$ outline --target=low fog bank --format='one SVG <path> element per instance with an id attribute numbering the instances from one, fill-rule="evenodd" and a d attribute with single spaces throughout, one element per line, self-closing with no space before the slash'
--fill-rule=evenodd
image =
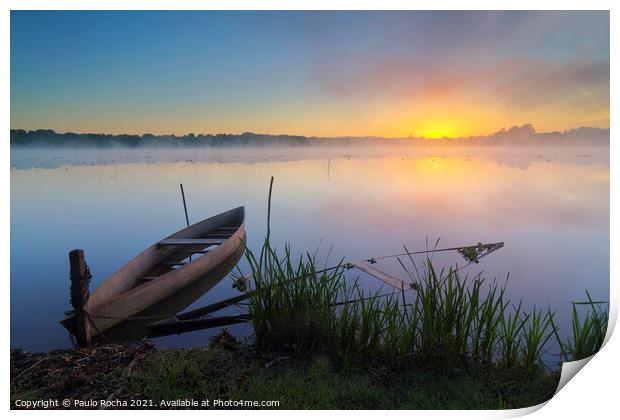
<path id="1" fill-rule="evenodd" d="M 218 148 L 212 147 L 190 148 L 108 148 L 104 149 L 90 148 L 11 148 L 11 169 L 45 168 L 50 169 L 72 166 L 97 165 L 177 163 L 188 164 L 211 163 L 236 163 L 251 164 L 269 162 L 280 162 L 306 160 L 325 160 L 327 165 L 330 160 L 347 159 L 377 159 L 390 158 L 407 159 L 456 157 L 466 159 L 487 159 L 511 166 L 526 167 L 535 162 L 560 162 L 576 164 L 609 166 L 609 148 L 593 146 L 569 147 L 542 146 L 536 147 L 519 147 L 515 146 L 493 147 L 474 146 L 462 147 L 428 146 L 410 147 L 354 147 L 338 146 L 322 147 L 317 146 L 295 147 L 240 147 Z"/>
<path id="2" fill-rule="evenodd" d="M 153 148 L 229 148 L 292 147 L 296 148 L 319 147 L 323 148 L 364 147 L 430 147 L 481 146 L 485 147 L 514 146 L 609 146 L 610 133 L 609 129 L 585 127 L 559 132 L 537 133 L 531 124 L 515 126 L 487 136 L 476 136 L 457 138 L 430 139 L 422 137 L 393 138 L 373 137 L 310 137 L 286 135 L 270 135 L 247 132 L 242 134 L 189 134 L 184 136 L 168 135 L 127 135 L 57 133 L 52 130 L 27 130 L 14 129 L 10 130 L 10 142 L 12 149 L 23 148 L 128 148 L 132 149 Z"/>

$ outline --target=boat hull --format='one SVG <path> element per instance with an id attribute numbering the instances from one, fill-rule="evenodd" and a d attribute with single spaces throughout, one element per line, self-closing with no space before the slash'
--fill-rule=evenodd
<path id="1" fill-rule="evenodd" d="M 242 256 L 245 248 L 242 243 L 232 255 L 214 269 L 194 281 L 186 287 L 158 302 L 150 306 L 145 310 L 134 315 L 130 320 L 124 321 L 111 327 L 101 334 L 93 337 L 93 343 L 97 344 L 101 343 L 135 341 L 147 336 L 149 332 L 147 325 L 168 319 L 183 311 L 216 286 L 221 280 L 225 278 L 236 265 Z"/>
<path id="2" fill-rule="evenodd" d="M 243 206 L 204 220 L 179 231 L 165 238 L 147 249 L 131 260 L 109 278 L 91 295 L 84 308 L 87 315 L 86 329 L 89 334 L 94 337 L 144 312 L 150 307 L 176 294 L 197 280 L 207 275 L 231 257 L 244 249 L 246 237 Z M 147 273 L 180 250 L 183 246 L 162 246 L 160 242 L 198 238 L 223 226 L 232 226 L 237 229 L 214 249 L 186 263 L 182 267 L 168 271 L 147 282 L 140 284 L 140 279 Z M 70 332 L 74 331 L 73 316 L 69 316 L 61 322 Z M 218 282 L 213 282 L 205 291 L 213 287 Z M 220 281 L 225 276 L 215 276 Z"/>

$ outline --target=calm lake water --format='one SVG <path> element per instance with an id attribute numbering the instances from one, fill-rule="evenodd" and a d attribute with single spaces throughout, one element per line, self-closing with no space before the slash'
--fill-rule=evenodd
<path id="1" fill-rule="evenodd" d="M 184 183 L 191 223 L 240 205 L 245 205 L 249 247 L 257 250 L 265 235 L 269 177 L 275 177 L 272 205 L 272 241 L 282 247 L 287 240 L 295 253 L 318 250 L 319 261 L 353 260 L 401 252 L 403 243 L 411 250 L 426 250 L 426 243 L 440 238 L 440 247 L 504 241 L 505 247 L 464 270 L 471 275 L 483 270 L 487 278 L 504 281 L 509 272 L 508 293 L 513 300 L 522 300 L 527 307 L 549 305 L 558 311 L 558 325 L 568 333 L 572 300 L 584 299 L 586 288 L 594 299 L 609 299 L 609 148 L 592 148 L 494 148 L 323 149 L 71 150 L 11 150 L 11 346 L 37 352 L 71 346 L 68 334 L 58 322 L 69 307 L 68 251 L 83 247 L 93 276 L 91 291 L 135 254 L 185 225 L 178 183 Z M 156 339 L 159 346 L 187 346 L 205 344 L 213 330 Z M 235 295 L 229 276 L 190 307 L 196 307 Z M 438 265 L 464 264 L 457 252 L 435 254 Z M 390 290 L 379 281 L 351 270 L 349 276 L 359 275 L 364 288 Z M 385 260 L 378 267 L 397 276 L 405 276 L 397 261 Z M 248 337 L 252 330 L 247 324 L 231 327 L 231 332 Z"/>

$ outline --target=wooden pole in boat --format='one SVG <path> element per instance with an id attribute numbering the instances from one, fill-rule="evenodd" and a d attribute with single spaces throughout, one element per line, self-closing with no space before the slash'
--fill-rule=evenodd
<path id="1" fill-rule="evenodd" d="M 271 203 L 272 190 L 274 179 L 272 175 L 270 182 L 268 200 L 268 204 L 267 225 L 267 239 L 269 239 L 270 235 L 270 223 Z"/>
<path id="2" fill-rule="evenodd" d="M 183 203 L 186 221 L 187 226 L 189 227 L 190 223 L 189 222 L 188 213 L 187 209 L 185 196 L 184 192 L 183 185 L 184 184 L 180 183 L 180 188 L 181 190 Z"/>
<path id="3" fill-rule="evenodd" d="M 75 249 L 69 252 L 70 268 L 70 278 L 71 284 L 70 288 L 71 294 L 71 303 L 75 310 L 75 335 L 79 347 L 86 347 L 91 345 L 91 338 L 90 331 L 87 324 L 88 320 L 85 312 L 84 307 L 89 297 L 89 286 L 91 275 L 84 257 L 84 251 L 81 249 Z"/>

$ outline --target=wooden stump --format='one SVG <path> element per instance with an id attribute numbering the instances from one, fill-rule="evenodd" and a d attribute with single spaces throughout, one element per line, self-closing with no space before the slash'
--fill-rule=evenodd
<path id="1" fill-rule="evenodd" d="M 70 278 L 71 284 L 70 288 L 71 294 L 71 303 L 75 311 L 75 335 L 77 342 L 80 347 L 86 347 L 91 345 L 91 338 L 90 329 L 88 325 L 88 318 L 85 312 L 84 307 L 89 297 L 89 285 L 91 277 L 89 270 L 84 257 L 84 251 L 80 249 L 76 249 L 69 252 L 70 268 Z"/>

